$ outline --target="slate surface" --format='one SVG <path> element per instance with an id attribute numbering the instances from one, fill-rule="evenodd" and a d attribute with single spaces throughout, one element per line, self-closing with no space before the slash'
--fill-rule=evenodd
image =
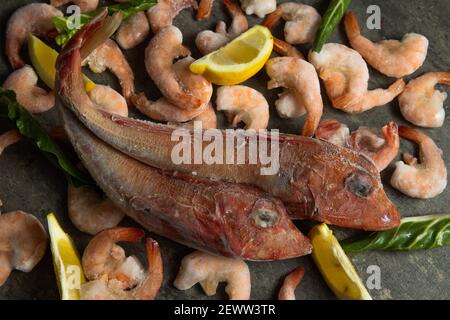
<path id="1" fill-rule="evenodd" d="M 3 202 L 3 213 L 19 209 L 35 214 L 44 224 L 46 214 L 50 211 L 56 212 L 63 226 L 74 238 L 78 249 L 82 252 L 90 237 L 76 230 L 68 219 L 66 209 L 66 182 L 62 174 L 50 164 L 28 142 L 24 141 L 7 150 L 0 158 L 0 197 Z M 368 277 L 366 270 L 371 265 L 379 265 L 381 272 L 381 290 L 369 290 L 375 299 L 450 299 L 450 256 L 448 247 L 424 252 L 396 253 L 370 252 L 350 256 L 364 280 Z M 421 33 L 430 40 L 430 47 L 426 63 L 411 78 L 428 71 L 450 71 L 450 21 L 448 17 L 450 12 L 448 0 L 383 1 L 379 0 L 361 0 L 352 2 L 351 8 L 362 22 L 367 16 L 366 11 L 369 5 L 376 4 L 381 8 L 382 20 L 382 30 L 369 30 L 363 26 L 364 34 L 374 40 L 386 38 L 399 38 L 409 32 Z M 267 299 L 276 298 L 283 276 L 299 265 L 306 269 L 306 276 L 297 291 L 297 299 L 335 299 L 318 272 L 309 256 L 287 261 L 264 263 L 249 263 L 252 277 L 252 299 Z M 52 267 L 50 249 L 33 272 L 25 273 L 14 271 L 7 282 L 0 289 L 0 299 L 58 299 L 58 292 Z M 199 286 L 183 292 L 171 287 L 182 257 L 192 249 L 155 235 L 161 245 L 164 261 L 165 274 L 164 283 L 157 299 L 206 299 Z M 389 187 L 388 181 L 393 169 L 392 164 L 382 175 L 389 195 L 404 216 L 448 212 L 450 188 L 437 198 L 425 201 L 410 199 Z M 335 117 L 349 125 L 352 130 L 362 125 L 379 128 L 392 119 L 406 125 L 399 112 L 397 102 L 359 115 L 348 115 L 333 109 L 326 99 L 325 118 Z M 199 56 L 192 44 L 196 34 L 201 30 L 213 28 L 219 19 L 230 21 L 220 1 L 216 1 L 213 14 L 209 20 L 199 23 L 194 20 L 192 11 L 183 11 L 174 22 L 183 32 L 186 42 L 193 50 L 195 57 Z M 4 80 L 11 71 L 4 55 L 4 37 L 8 18 L 15 9 L 33 1 L 25 0 L 3 0 L 0 9 L 0 52 L 0 81 Z M 143 56 L 148 39 L 139 47 L 126 53 L 136 73 L 137 90 L 143 90 L 154 99 L 159 96 L 158 92 L 144 71 Z M 444 151 L 445 161 L 450 162 L 450 142 L 448 138 L 450 131 L 447 118 L 445 127 L 426 131 Z M 304 120 L 280 120 L 272 108 L 270 127 L 289 133 L 298 133 Z M 267 75 L 263 71 L 246 84 L 263 92 L 272 103 L 278 92 L 265 90 Z M 393 81 L 371 69 L 370 88 L 385 87 Z M 58 124 L 56 109 L 36 117 L 50 129 Z M 108 83 L 118 89 L 118 82 L 106 73 L 91 77 L 99 83 Z M 342 25 L 330 40 L 347 44 Z M 144 246 L 126 246 L 130 253 L 135 253 L 143 260 Z M 320 12 L 324 13 L 328 1 L 302 1 L 314 5 Z M 335 228 L 335 233 L 341 238 L 354 233 L 346 230 Z M 416 151 L 412 145 L 402 140 L 401 151 Z M 306 232 L 312 223 L 300 222 L 299 227 Z M 5 121 L 0 120 L 0 133 L 9 128 Z M 226 298 L 222 286 L 217 295 L 211 298 Z M 253 17 L 249 17 L 251 25 L 261 21 Z M 279 37 L 282 33 L 280 25 L 275 32 Z M 127 219 L 122 225 L 135 225 Z M 219 115 L 221 122 L 225 126 L 223 116 Z M 306 53 L 308 48 L 300 47 Z"/>

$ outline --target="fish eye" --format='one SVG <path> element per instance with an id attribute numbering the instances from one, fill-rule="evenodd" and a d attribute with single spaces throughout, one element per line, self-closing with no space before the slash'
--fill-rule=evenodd
<path id="1" fill-rule="evenodd" d="M 348 191 L 361 198 L 365 198 L 371 195 L 374 190 L 372 182 L 369 176 L 362 172 L 355 172 L 346 178 L 345 183 L 345 187 Z"/>
<path id="2" fill-rule="evenodd" d="M 277 213 L 273 211 L 267 209 L 263 209 L 261 208 L 254 211 L 251 216 L 253 219 L 256 225 L 262 228 L 268 228 L 272 227 L 278 223 L 279 217 Z"/>

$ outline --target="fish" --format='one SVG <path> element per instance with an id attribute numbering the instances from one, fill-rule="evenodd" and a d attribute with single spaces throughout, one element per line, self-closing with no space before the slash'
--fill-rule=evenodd
<path id="1" fill-rule="evenodd" d="M 59 108 L 64 128 L 83 164 L 106 195 L 126 214 L 149 231 L 196 249 L 225 256 L 255 261 L 266 261 L 288 259 L 310 254 L 312 249 L 311 242 L 296 227 L 290 219 L 282 202 L 278 199 L 252 186 L 222 182 L 198 181 L 194 179 L 176 178 L 132 158 L 109 146 L 84 127 L 70 111 L 64 107 Z"/>
<path id="2" fill-rule="evenodd" d="M 109 27 L 104 15 L 100 14 L 88 24 L 83 27 L 64 47 L 57 60 L 57 95 L 65 106 L 73 112 L 83 125 L 103 141 L 114 148 L 135 159 L 153 167 L 171 171 L 177 175 L 184 174 L 188 175 L 195 174 L 198 179 L 222 181 L 252 185 L 281 199 L 287 208 L 292 219 L 302 219 L 313 220 L 348 228 L 376 231 L 394 228 L 400 224 L 400 213 L 384 192 L 379 172 L 372 160 L 357 152 L 337 146 L 325 141 L 306 137 L 284 134 L 274 137 L 261 133 L 256 134 L 257 139 L 266 139 L 268 144 L 277 144 L 279 151 L 279 168 L 275 175 L 261 175 L 264 165 L 259 159 L 255 164 L 246 160 L 244 164 L 197 164 L 175 163 L 172 159 L 172 152 L 179 142 L 173 140 L 176 128 L 166 125 L 111 114 L 97 109 L 86 93 L 82 83 L 81 62 L 89 51 L 86 47 L 95 48 L 95 44 L 105 40 L 97 35 L 104 28 Z M 195 131 L 191 131 L 191 143 L 196 145 Z M 221 131 L 222 143 L 225 147 L 226 132 Z M 245 136 L 247 142 L 250 136 Z"/>

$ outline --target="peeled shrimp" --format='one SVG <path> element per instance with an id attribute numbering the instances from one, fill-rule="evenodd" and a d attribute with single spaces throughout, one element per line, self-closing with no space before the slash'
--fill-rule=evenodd
<path id="1" fill-rule="evenodd" d="M 71 3 L 80 7 L 81 12 L 89 12 L 94 10 L 98 7 L 99 0 L 50 0 L 50 4 L 55 7 L 60 7 L 66 4 Z"/>
<path id="2" fill-rule="evenodd" d="M 244 32 L 248 29 L 248 22 L 246 17 L 241 10 L 238 5 L 231 0 L 224 0 L 224 3 L 233 19 L 232 23 L 230 27 L 227 32 L 225 22 L 219 21 L 216 27 L 216 32 L 208 30 L 200 32 L 197 36 L 195 41 L 197 47 L 201 53 L 205 55 L 218 49 L 224 46 L 229 42 Z"/>
<path id="3" fill-rule="evenodd" d="M 0 156 L 6 148 L 20 141 L 21 137 L 20 133 L 16 130 L 15 129 L 6 132 L 0 135 Z M 1 203 L 0 201 L 0 205 L 1 207 Z"/>
<path id="4" fill-rule="evenodd" d="M 5 283 L 13 269 L 25 272 L 31 271 L 43 257 L 45 253 L 47 245 L 47 235 L 44 228 L 37 218 L 30 214 L 20 211 L 16 211 L 0 215 L 0 287 Z"/>
<path id="5" fill-rule="evenodd" d="M 280 4 L 274 12 L 269 15 L 263 23 L 266 27 L 271 28 L 282 18 L 287 21 L 285 25 L 284 32 L 285 40 L 291 44 L 297 44 L 312 43 L 314 40 L 322 19 L 320 15 L 316 10 L 316 9 L 308 5 L 292 2 L 285 2 L 287 3 Z"/>
<path id="6" fill-rule="evenodd" d="M 154 299 L 162 283 L 163 271 L 162 260 L 158 244 L 155 240 L 148 239 L 146 244 L 148 264 L 149 264 L 148 271 L 145 272 L 142 265 L 136 257 L 132 256 L 126 257 L 124 250 L 115 243 L 119 241 L 127 241 L 136 242 L 141 240 L 144 236 L 144 231 L 140 229 L 130 228 L 112 228 L 101 232 L 94 237 L 89 243 L 84 252 L 82 260 L 83 269 L 87 279 L 91 280 L 81 286 L 81 299 L 97 300 L 108 299 L 125 299 L 150 300 Z"/>
<path id="7" fill-rule="evenodd" d="M 83 65 L 87 64 L 92 71 L 96 73 L 101 73 L 108 69 L 113 73 L 114 73 L 119 80 L 122 88 L 122 93 L 126 100 L 128 101 L 131 96 L 134 92 L 134 75 L 130 66 L 119 47 L 113 40 L 108 39 L 107 41 L 97 48 L 83 61 Z"/>
<path id="8" fill-rule="evenodd" d="M 216 103 L 218 111 L 225 111 L 232 125 L 236 127 L 242 120 L 246 125 L 245 129 L 251 129 L 258 130 L 267 128 L 269 120 L 269 106 L 264 96 L 259 92 L 252 88 L 241 85 L 237 85 L 233 86 L 224 86 L 219 88 L 217 92 L 217 98 Z"/>
<path id="9" fill-rule="evenodd" d="M 148 35 L 150 30 L 150 26 L 147 18 L 144 12 L 138 12 L 130 17 L 122 23 L 116 33 L 115 38 L 120 47 L 124 49 L 130 49 L 135 47 L 141 43 Z"/>
<path id="10" fill-rule="evenodd" d="M 45 112 L 52 108 L 55 104 L 55 97 L 53 91 L 48 92 L 37 86 L 38 77 L 32 67 L 26 65 L 10 74 L 3 84 L 4 88 L 14 91 L 16 95 L 17 101 L 31 113 L 40 113 Z"/>
<path id="11" fill-rule="evenodd" d="M 174 286 L 180 290 L 187 290 L 199 282 L 207 296 L 211 296 L 216 293 L 217 287 L 220 282 L 227 282 L 225 290 L 231 300 L 247 300 L 250 298 L 251 284 L 250 273 L 247 264 L 242 260 L 213 255 L 199 251 L 196 251 L 183 258 L 179 272 L 174 282 Z"/>
<path id="12" fill-rule="evenodd" d="M 211 16 L 214 0 L 201 0 L 199 4 L 198 11 L 196 17 L 197 20 L 202 20 Z"/>
<path id="13" fill-rule="evenodd" d="M 440 127 L 443 125 L 445 118 L 445 112 L 443 104 L 447 97 L 447 93 L 434 89 L 435 85 L 440 84 L 450 85 L 450 72 L 429 72 L 409 82 L 404 91 L 399 97 L 400 110 L 405 119 L 418 126 L 433 128 Z"/>
<path id="14" fill-rule="evenodd" d="M 295 290 L 303 278 L 304 274 L 304 269 L 302 268 L 298 268 L 294 270 L 294 271 L 287 275 L 279 292 L 278 300 L 296 300 L 295 294 Z"/>
<path id="15" fill-rule="evenodd" d="M 13 69 L 17 69 L 23 67 L 25 64 L 20 55 L 21 48 L 26 41 L 29 33 L 39 36 L 45 36 L 54 29 L 52 18 L 56 16 L 64 16 L 59 10 L 52 6 L 44 3 L 31 3 L 16 10 L 11 16 L 8 22 L 6 33 L 6 54 Z"/>
<path id="16" fill-rule="evenodd" d="M 116 227 L 123 218 L 125 214 L 115 206 L 110 199 L 102 197 L 95 189 L 87 186 L 75 187 L 69 184 L 68 189 L 68 211 L 69 217 L 73 224 L 81 231 L 89 234 L 94 235 L 108 228 Z"/>
<path id="17" fill-rule="evenodd" d="M 442 157 L 442 152 L 431 138 L 416 129 L 399 126 L 399 135 L 404 138 L 419 144 L 421 163 L 417 165 L 417 159 L 409 154 L 404 154 L 404 162 L 399 160 L 396 164 L 396 168 L 391 178 L 391 185 L 398 190 L 407 195 L 414 198 L 427 199 L 435 197 L 443 192 L 447 185 L 447 171 L 445 163 Z"/>
<path id="18" fill-rule="evenodd" d="M 354 113 L 363 112 L 378 106 L 384 105 L 390 102 L 403 91 L 405 84 L 401 78 L 395 82 L 387 89 L 368 90 L 369 72 L 367 65 L 359 53 L 356 51 L 343 45 L 334 43 L 329 43 L 324 45 L 320 53 L 310 51 L 309 60 L 315 67 L 318 71 L 320 77 L 324 82 L 327 93 L 334 107 L 349 113 Z"/>
<path id="19" fill-rule="evenodd" d="M 320 92 L 320 85 L 318 76 L 313 66 L 309 63 L 301 59 L 290 57 L 271 58 L 266 64 L 266 71 L 271 79 L 268 83 L 268 88 L 271 89 L 282 87 L 289 90 L 297 102 L 299 113 L 303 107 L 307 112 L 306 120 L 302 132 L 303 136 L 313 136 L 316 129 L 319 124 L 323 111 L 323 104 Z"/>
<path id="20" fill-rule="evenodd" d="M 159 0 L 157 4 L 150 8 L 147 12 L 147 16 L 152 30 L 155 35 L 162 29 L 166 27 L 171 26 L 174 18 L 178 15 L 181 10 L 192 7 L 192 8 L 197 9 L 199 4 L 194 0 Z"/>
<path id="21" fill-rule="evenodd" d="M 350 12 L 346 14 L 344 21 L 346 32 L 352 47 L 360 53 L 367 62 L 367 63 L 380 72 L 391 77 L 400 78 L 411 74 L 421 67 L 426 58 L 429 44 L 428 39 L 419 34 L 413 33 L 406 34 L 401 41 L 393 40 L 386 40 L 375 43 L 361 35 L 361 31 L 357 20 L 354 14 Z"/>
<path id="22" fill-rule="evenodd" d="M 106 111 L 110 113 L 117 114 L 126 117 L 128 116 L 128 106 L 125 98 L 112 88 L 108 86 L 100 85 L 96 85 L 88 94 L 92 101 L 96 104 L 99 109 Z"/>
<path id="23" fill-rule="evenodd" d="M 190 53 L 188 49 L 182 45 L 182 34 L 180 30 L 172 25 L 160 31 L 150 42 L 146 49 L 145 56 L 145 61 L 147 72 L 160 90 L 164 97 L 171 103 L 182 109 L 193 109 L 202 107 L 210 101 L 212 94 L 212 84 L 202 76 L 194 74 L 189 71 L 183 74 L 183 77 L 179 76 L 177 69 L 174 67 L 173 60 L 182 56 L 186 56 Z M 183 60 L 193 62 L 193 58 L 188 57 Z"/>
<path id="24" fill-rule="evenodd" d="M 251 15 L 254 14 L 261 18 L 270 13 L 271 13 L 276 10 L 276 0 L 263 0 L 265 1 L 257 0 L 241 0 L 241 5 L 242 9 L 247 15 Z"/>

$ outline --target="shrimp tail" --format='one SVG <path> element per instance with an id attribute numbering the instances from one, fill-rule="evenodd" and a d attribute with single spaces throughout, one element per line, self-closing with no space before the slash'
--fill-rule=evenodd
<path id="1" fill-rule="evenodd" d="M 240 14 L 242 14 L 242 12 L 239 6 L 232 0 L 224 0 L 223 2 L 229 12 L 232 17 L 237 16 Z"/>
<path id="2" fill-rule="evenodd" d="M 285 56 L 289 56 L 301 59 L 305 59 L 302 53 L 293 46 L 286 42 L 280 39 L 273 37 L 274 43 L 274 51 L 280 54 Z"/>
<path id="3" fill-rule="evenodd" d="M 354 39 L 361 35 L 361 32 L 359 24 L 357 19 L 355 15 L 350 11 L 345 15 L 344 20 L 344 24 L 346 32 L 347 35 L 350 40 Z"/>
<path id="4" fill-rule="evenodd" d="M 399 143 L 398 125 L 394 122 L 392 121 L 382 128 L 382 133 L 387 145 L 392 146 L 398 145 Z"/>
<path id="5" fill-rule="evenodd" d="M 215 0 L 201 0 L 199 5 L 196 17 L 197 20 L 200 21 L 204 19 L 209 18 L 211 15 L 213 5 L 213 1 Z"/>
<path id="6" fill-rule="evenodd" d="M 399 126 L 398 130 L 399 136 L 403 138 L 416 143 L 419 144 L 429 139 L 429 137 L 420 131 L 414 128 L 403 126 Z"/>
<path id="7" fill-rule="evenodd" d="M 270 29 L 272 29 L 280 20 L 282 16 L 282 10 L 279 8 L 277 8 L 277 9 L 266 17 L 262 25 Z"/>
<path id="8" fill-rule="evenodd" d="M 142 229 L 136 228 L 120 227 L 116 227 L 114 228 L 109 230 L 110 237 L 116 242 L 122 241 L 127 242 L 139 242 L 145 235 L 145 233 Z"/>
<path id="9" fill-rule="evenodd" d="M 341 109 L 345 109 L 350 106 L 354 105 L 357 101 L 358 96 L 357 98 L 353 93 L 347 93 L 338 97 L 332 98 L 332 103 L 335 108 Z"/>
<path id="10" fill-rule="evenodd" d="M 281 288 L 278 296 L 279 300 L 291 300 L 295 299 L 295 288 L 299 285 L 303 278 L 305 270 L 301 267 L 299 267 L 289 274 L 286 277 Z"/>
<path id="11" fill-rule="evenodd" d="M 437 74 L 438 82 L 439 84 L 450 85 L 450 72 L 438 72 Z"/>
<path id="12" fill-rule="evenodd" d="M 159 246 L 158 242 L 152 239 L 146 239 L 146 249 L 148 264 L 148 275 L 146 279 L 136 290 L 136 298 L 140 300 L 153 300 L 156 296 L 162 284 L 163 276 L 163 264 Z"/>

